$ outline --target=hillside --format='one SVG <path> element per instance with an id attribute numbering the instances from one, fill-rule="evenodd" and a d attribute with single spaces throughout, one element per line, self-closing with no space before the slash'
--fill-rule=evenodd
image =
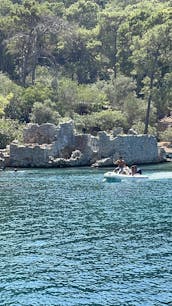
<path id="1" fill-rule="evenodd" d="M 138 133 L 150 133 L 166 141 L 172 139 L 171 127 L 166 134 L 158 129 L 158 121 L 169 114 L 172 109 L 172 29 L 172 12 L 171 1 L 143 1 L 131 0 L 115 1 L 99 0 L 94 1 L 54 0 L 50 1 L 34 0 L 1 0 L 0 5 L 0 141 L 0 148 L 3 148 L 15 138 L 22 142 L 22 129 L 27 122 L 40 123 L 50 122 L 56 124 L 68 120 L 69 118 L 73 119 L 77 130 L 94 134 L 101 130 L 109 131 L 117 129 L 126 134 L 131 127 Z"/>

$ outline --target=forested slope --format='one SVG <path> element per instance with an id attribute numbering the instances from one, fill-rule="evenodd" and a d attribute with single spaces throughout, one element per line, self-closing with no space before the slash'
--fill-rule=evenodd
<path id="1" fill-rule="evenodd" d="M 111 130 L 120 126 L 126 133 L 131 127 L 140 133 L 152 133 L 160 137 L 157 127 L 157 121 L 172 111 L 172 10 L 171 1 L 159 1 L 117 0 L 111 1 L 103 0 L 91 1 L 77 0 L 46 0 L 25 0 L 0 0 L 0 7 L 0 146 L 3 147 L 16 137 L 20 139 L 23 125 L 29 122 L 35 122 L 39 123 L 50 122 L 57 124 L 62 121 L 72 118 L 77 129 L 87 132 L 95 133 L 100 130 Z"/>

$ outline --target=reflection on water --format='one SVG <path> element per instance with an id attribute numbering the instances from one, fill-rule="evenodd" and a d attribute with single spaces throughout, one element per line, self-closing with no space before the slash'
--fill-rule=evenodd
<path id="1" fill-rule="evenodd" d="M 144 167 L 144 172 L 150 176 L 150 180 L 137 184 L 119 183 L 109 184 L 103 181 L 103 174 L 106 170 L 81 169 L 25 170 L 16 172 L 6 171 L 0 173 L 0 206 L 1 210 L 0 219 L 0 305 L 38 305 L 79 306 L 87 305 L 102 306 L 109 305 L 113 306 L 124 305 L 164 305 L 172 303 L 172 285 L 171 281 L 172 265 L 171 223 L 172 219 L 172 171 L 154 171 L 149 167 Z"/>

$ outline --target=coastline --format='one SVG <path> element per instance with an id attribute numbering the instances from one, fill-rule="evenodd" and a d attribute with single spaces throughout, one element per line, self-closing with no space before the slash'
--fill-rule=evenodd
<path id="1" fill-rule="evenodd" d="M 17 141 L 12 142 L 6 150 L 0 150 L 0 167 L 1 169 L 9 167 L 12 168 L 55 168 L 82 167 L 93 167 L 101 168 L 114 167 L 114 160 L 117 160 L 121 155 L 128 166 L 133 164 L 142 165 L 157 164 L 165 162 L 171 162 L 172 160 L 168 155 L 164 147 L 159 144 L 154 136 L 142 134 L 140 135 L 131 135 L 125 134 L 113 136 L 113 133 L 109 134 L 104 131 L 98 132 L 97 137 L 90 134 L 77 134 L 74 128 L 73 122 L 69 121 L 58 126 L 49 123 L 41 125 L 33 124 L 28 124 L 23 133 L 24 143 L 20 145 Z"/>

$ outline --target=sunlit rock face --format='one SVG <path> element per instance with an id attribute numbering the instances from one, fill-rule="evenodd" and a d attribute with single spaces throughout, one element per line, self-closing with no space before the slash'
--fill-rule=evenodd
<path id="1" fill-rule="evenodd" d="M 121 155 L 126 162 L 126 163 L 130 165 L 134 163 L 139 164 L 156 163 L 162 161 L 159 155 L 156 138 L 154 136 L 146 135 L 120 135 L 114 138 L 108 135 L 104 132 L 99 135 L 98 146 L 98 150 L 99 162 L 97 160 L 97 165 L 103 166 L 103 163 L 102 159 L 104 159 L 104 165 L 108 167 L 108 160 L 109 160 L 109 166 L 113 165 L 113 160 L 117 160 Z M 111 157 L 111 159 L 107 159 L 107 158 Z"/>
<path id="2" fill-rule="evenodd" d="M 53 125 L 54 124 L 46 123 L 41 125 L 29 123 L 25 129 L 24 130 L 23 135 L 24 143 L 29 143 L 29 144 L 33 143 L 42 144 L 48 144 L 52 143 L 55 139 L 57 132 L 57 126 Z"/>
<path id="3" fill-rule="evenodd" d="M 155 137 L 154 136 L 146 135 L 127 135 L 125 136 L 119 136 L 114 139 L 114 148 L 115 152 L 119 152 L 119 153 L 126 161 L 129 164 L 138 163 L 136 164 L 147 163 L 155 163 L 159 161 L 158 152 L 157 142 Z"/>
<path id="4" fill-rule="evenodd" d="M 164 157 L 159 154 L 156 138 L 154 136 L 146 135 L 119 135 L 114 137 L 113 133 L 110 135 L 105 132 L 99 132 L 96 137 L 89 134 L 77 134 L 74 128 L 72 121 L 56 126 L 48 123 L 40 125 L 30 123 L 24 131 L 24 140 L 25 144 L 21 146 L 15 143 L 10 144 L 10 165 L 17 167 L 49 167 L 88 166 L 92 165 L 99 166 L 113 166 L 113 160 L 122 156 L 126 163 L 130 165 L 134 163 L 139 164 L 156 163 L 162 161 Z"/>
<path id="5" fill-rule="evenodd" d="M 11 144 L 10 147 L 10 166 L 15 167 L 48 167 L 49 163 L 49 158 L 51 155 L 52 149 L 52 145 L 45 145 L 31 144 L 23 145 Z"/>

